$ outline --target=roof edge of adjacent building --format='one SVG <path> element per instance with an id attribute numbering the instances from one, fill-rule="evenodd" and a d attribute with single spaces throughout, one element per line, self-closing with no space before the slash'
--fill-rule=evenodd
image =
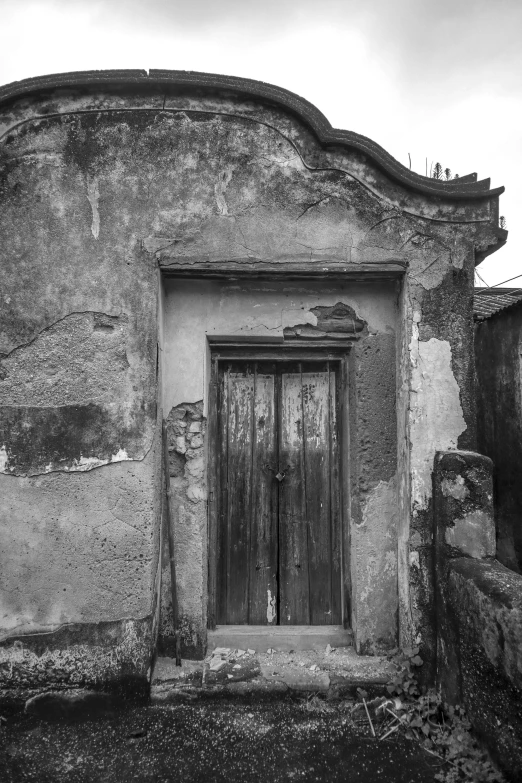
<path id="1" fill-rule="evenodd" d="M 231 91 L 243 96 L 278 105 L 296 116 L 310 128 L 324 147 L 338 146 L 355 149 L 369 158 L 391 178 L 412 190 L 433 197 L 441 197 L 448 200 L 475 200 L 496 198 L 505 191 L 503 186 L 491 189 L 489 179 L 477 181 L 477 174 L 472 174 L 449 181 L 442 181 L 420 175 L 404 166 L 377 143 L 366 137 L 351 131 L 334 128 L 320 110 L 307 100 L 288 90 L 259 81 L 239 77 L 190 71 L 162 70 L 117 70 L 83 71 L 54 74 L 25 79 L 0 87 L 0 108 L 18 99 L 64 88 L 129 87 L 157 86 L 167 88 L 192 88 L 213 91 Z"/>
<path id="2" fill-rule="evenodd" d="M 473 309 L 475 321 L 482 322 L 502 313 L 518 305 L 522 302 L 522 288 L 507 288 L 495 287 L 487 288 L 483 287 L 479 288 L 477 286 L 474 290 L 474 305 Z"/>

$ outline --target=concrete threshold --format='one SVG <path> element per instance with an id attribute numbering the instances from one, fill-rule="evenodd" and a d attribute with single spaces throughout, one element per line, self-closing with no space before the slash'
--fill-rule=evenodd
<path id="1" fill-rule="evenodd" d="M 281 652 L 287 652 L 313 650 L 320 651 L 325 649 L 328 644 L 334 648 L 338 648 L 351 646 L 353 642 L 353 633 L 342 626 L 297 626 L 293 625 L 279 626 L 255 625 L 222 625 L 208 631 L 208 651 L 223 647 L 237 649 L 253 649 L 259 652 L 265 652 L 274 648 Z"/>
<path id="2" fill-rule="evenodd" d="M 276 649 L 271 652 L 260 652 L 250 649 L 223 647 L 214 649 L 204 661 L 183 660 L 181 667 L 177 667 L 173 658 L 157 658 L 151 680 L 151 701 L 158 704 L 180 701 L 191 701 L 201 697 L 225 696 L 272 695 L 292 693 L 324 694 L 328 698 L 347 698 L 356 697 L 358 687 L 367 691 L 370 696 L 385 694 L 387 685 L 395 673 L 395 666 L 383 656 L 358 656 L 352 646 L 334 649 L 330 647 L 319 650 L 312 650 L 287 652 Z"/>

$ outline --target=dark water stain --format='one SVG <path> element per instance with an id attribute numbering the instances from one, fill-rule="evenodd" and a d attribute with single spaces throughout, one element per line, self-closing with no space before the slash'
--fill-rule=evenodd
<path id="1" fill-rule="evenodd" d="M 98 404 L 90 403 L 86 405 L 69 405 L 57 407 L 0 406 L 0 438 L 8 453 L 8 472 L 20 475 L 42 472 L 50 465 L 53 470 L 69 468 L 84 458 L 94 458 L 107 461 L 122 448 L 132 457 L 140 447 L 147 417 L 155 412 L 142 410 L 137 412 L 133 426 L 129 428 L 116 416 Z"/>

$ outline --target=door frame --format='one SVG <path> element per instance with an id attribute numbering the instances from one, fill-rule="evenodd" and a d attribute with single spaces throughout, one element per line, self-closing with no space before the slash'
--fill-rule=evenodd
<path id="1" fill-rule="evenodd" d="M 210 380 L 208 414 L 208 452 L 207 456 L 208 476 L 208 590 L 207 627 L 212 630 L 216 627 L 218 515 L 218 405 L 219 363 L 228 360 L 260 361 L 264 360 L 276 362 L 294 361 L 331 361 L 337 364 L 340 372 L 339 429 L 339 479 L 341 540 L 340 544 L 341 574 L 341 609 L 343 626 L 348 629 L 351 625 L 350 531 L 350 476 L 349 417 L 350 409 L 349 398 L 353 385 L 350 381 L 352 374 L 349 370 L 351 345 L 332 346 L 331 342 L 316 341 L 302 342 L 297 345 L 222 340 L 209 343 L 210 353 Z"/>

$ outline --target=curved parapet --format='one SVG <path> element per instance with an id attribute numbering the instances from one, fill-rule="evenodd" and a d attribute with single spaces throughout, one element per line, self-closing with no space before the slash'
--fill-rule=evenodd
<path id="1" fill-rule="evenodd" d="M 144 70 L 121 70 L 87 71 L 56 74 L 26 79 L 0 87 L 0 108 L 24 97 L 39 95 L 64 88 L 85 89 L 104 87 L 127 87 L 131 86 L 160 88 L 167 91 L 187 88 L 200 91 L 225 91 L 247 99 L 253 99 L 279 106 L 297 116 L 300 121 L 312 131 L 323 147 L 336 147 L 349 148 L 365 155 L 390 177 L 410 189 L 428 195 L 436 195 L 453 200 L 490 198 L 504 193 L 504 186 L 491 189 L 489 178 L 478 181 L 475 173 L 450 181 L 442 181 L 420 175 L 406 168 L 378 144 L 365 136 L 350 131 L 333 128 L 329 121 L 314 105 L 291 91 L 259 81 L 231 76 L 185 71 L 151 69 L 148 73 Z"/>

